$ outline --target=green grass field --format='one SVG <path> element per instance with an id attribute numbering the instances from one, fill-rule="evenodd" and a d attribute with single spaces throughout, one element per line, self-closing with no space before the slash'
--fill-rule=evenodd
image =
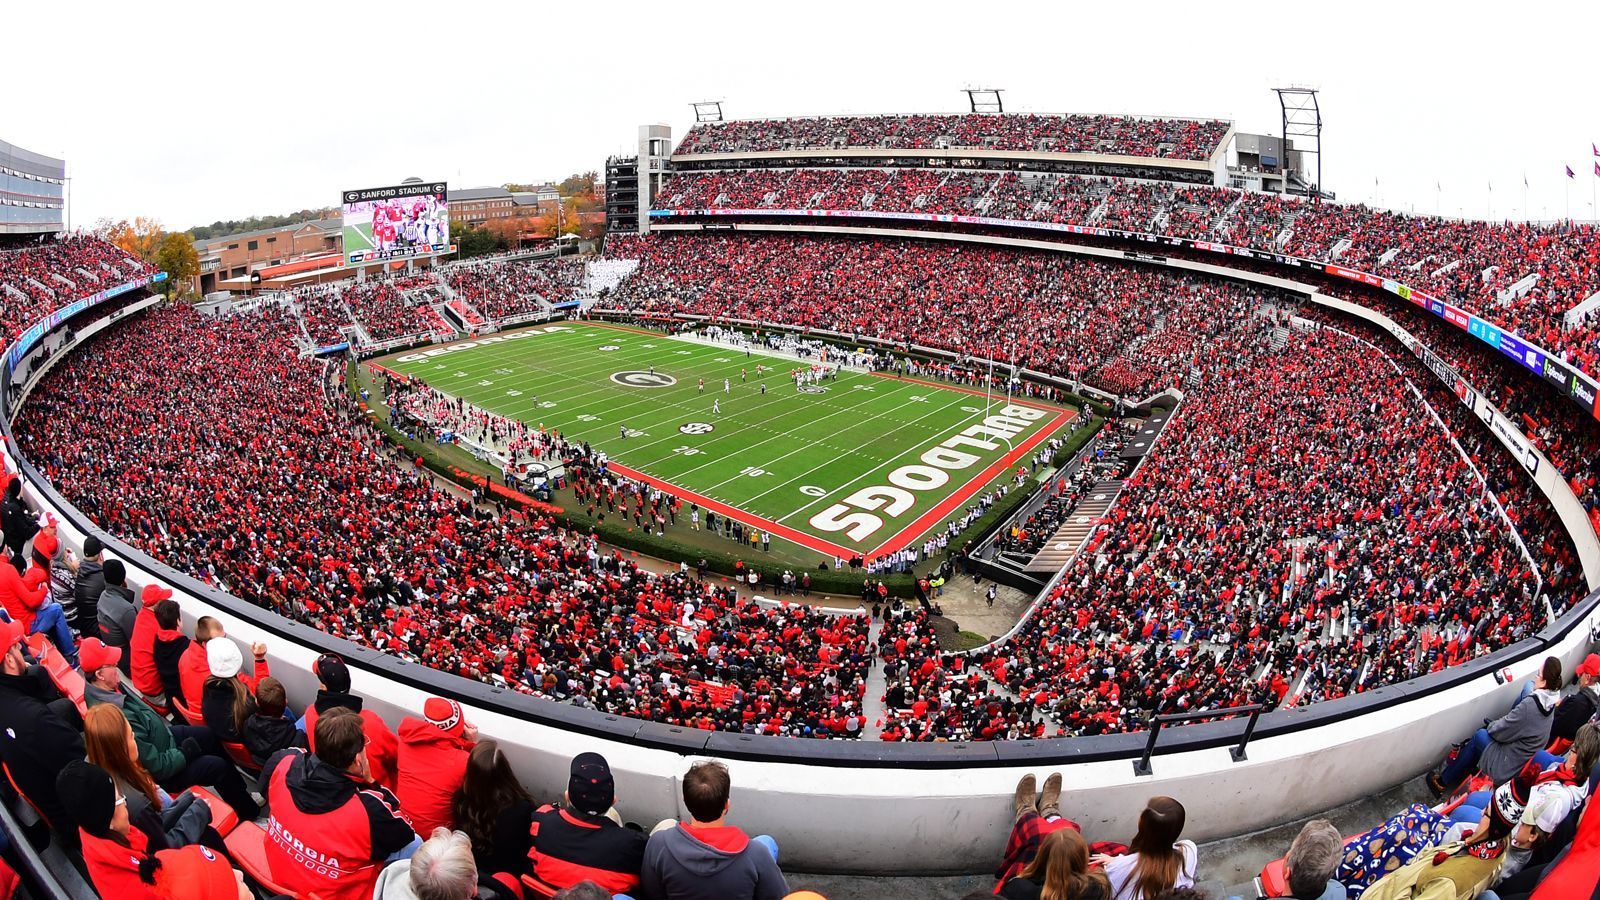
<path id="1" fill-rule="evenodd" d="M 343 248 L 346 253 L 375 249 L 377 245 L 373 237 L 370 224 L 358 224 L 356 225 L 344 225 L 343 230 Z"/>
<path id="2" fill-rule="evenodd" d="M 607 453 L 614 471 L 658 486 L 707 508 L 821 553 L 870 556 L 911 545 L 993 482 L 1026 465 L 1037 445 L 1068 423 L 1075 413 L 1051 406 L 1016 403 L 945 385 L 846 370 L 803 393 L 788 374 L 806 364 L 788 357 L 745 352 L 732 346 L 595 323 L 571 322 L 400 354 L 375 362 L 502 416 L 553 429 Z"/>

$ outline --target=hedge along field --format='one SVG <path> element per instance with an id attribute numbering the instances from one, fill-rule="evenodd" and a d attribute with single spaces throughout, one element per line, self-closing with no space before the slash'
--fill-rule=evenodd
<path id="1" fill-rule="evenodd" d="M 1030 401 L 1018 402 L 940 383 L 849 371 L 798 388 L 790 374 L 808 363 L 726 345 L 597 323 L 569 322 L 390 356 L 374 362 L 504 417 L 559 431 L 606 453 L 615 472 L 654 484 L 690 502 L 770 532 L 775 542 L 787 541 L 825 555 L 870 557 L 914 543 L 993 484 L 1027 463 L 1034 449 L 1072 420 L 1074 412 Z"/>

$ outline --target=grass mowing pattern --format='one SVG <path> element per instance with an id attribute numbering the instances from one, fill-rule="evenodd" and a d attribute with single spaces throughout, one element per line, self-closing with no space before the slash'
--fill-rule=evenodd
<path id="1" fill-rule="evenodd" d="M 821 383 L 824 393 L 799 392 L 788 374 L 805 363 L 737 348 L 596 323 L 575 322 L 512 333 L 505 342 L 470 346 L 468 341 L 376 361 L 504 417 L 551 428 L 606 452 L 616 472 L 656 483 L 673 493 L 819 552 L 871 556 L 898 549 L 918 540 L 990 483 L 1026 463 L 1033 449 L 1071 420 L 1072 412 L 1032 403 L 1025 407 L 1034 418 L 1004 440 L 985 430 L 985 416 L 1001 413 L 1003 396 L 987 406 L 983 394 L 928 382 L 846 371 Z M 944 457 L 968 462 L 951 468 L 928 466 L 921 457 L 965 431 L 969 433 Z M 903 489 L 884 490 L 898 480 Z"/>

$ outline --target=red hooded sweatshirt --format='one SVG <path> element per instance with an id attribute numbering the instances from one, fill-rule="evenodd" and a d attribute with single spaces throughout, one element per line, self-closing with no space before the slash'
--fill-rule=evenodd
<path id="1" fill-rule="evenodd" d="M 395 794 L 417 833 L 426 839 L 436 827 L 454 828 L 452 797 L 462 783 L 470 751 L 474 745 L 461 734 L 459 727 L 452 733 L 444 731 L 422 719 L 407 717 L 401 721 L 399 729 L 398 772 Z"/>
<path id="2" fill-rule="evenodd" d="M 155 663 L 154 648 L 156 633 L 159 629 L 154 612 L 154 606 L 159 602 L 159 598 L 147 598 L 138 612 L 130 641 L 131 661 L 130 675 L 137 690 L 148 697 L 164 696 L 163 686 Z"/>
<path id="3" fill-rule="evenodd" d="M 48 590 L 47 580 L 37 582 L 30 586 L 12 565 L 7 564 L 0 567 L 8 571 L 0 571 L 0 600 L 12 620 L 22 623 L 25 629 L 30 629 L 38 609 L 47 598 Z"/>
<path id="4" fill-rule="evenodd" d="M 137 828 L 132 828 L 128 836 L 130 846 L 125 846 L 109 838 L 100 838 L 80 830 L 83 858 L 96 892 L 102 897 L 114 897 L 120 900 L 158 900 L 151 887 L 142 882 L 138 873 L 139 860 L 146 855 L 147 841 L 144 833 Z"/>

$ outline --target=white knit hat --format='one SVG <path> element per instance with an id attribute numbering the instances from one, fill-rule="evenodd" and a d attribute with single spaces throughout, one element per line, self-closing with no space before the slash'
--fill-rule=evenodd
<path id="1" fill-rule="evenodd" d="M 212 675 L 221 678 L 231 678 L 241 673 L 243 660 L 241 652 L 234 642 L 224 637 L 219 637 L 206 642 L 206 651 L 209 668 Z"/>

